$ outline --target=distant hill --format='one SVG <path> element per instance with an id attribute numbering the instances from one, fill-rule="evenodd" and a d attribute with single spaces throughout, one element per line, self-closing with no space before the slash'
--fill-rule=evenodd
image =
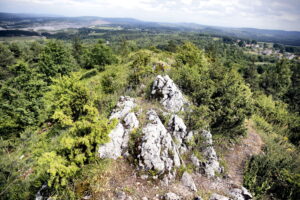
<path id="1" fill-rule="evenodd" d="M 163 28 L 168 28 L 175 31 L 190 31 L 213 35 L 234 37 L 234 38 L 254 40 L 265 42 L 281 43 L 287 45 L 300 46 L 300 31 L 269 30 L 265 29 L 245 28 L 236 28 L 212 26 L 193 23 L 173 23 L 151 22 L 143 21 L 131 18 L 108 18 L 91 16 L 75 17 L 67 17 L 51 15 L 30 14 L 14 13 L 0 13 L 0 29 L 19 29 L 40 27 L 47 29 L 49 22 L 53 26 L 54 23 L 59 23 L 58 28 L 73 28 L 88 27 L 92 25 L 96 25 L 107 24 L 124 26 L 132 28 L 156 29 Z M 63 23 L 67 23 L 64 27 Z M 8 21 L 11 23 L 4 23 Z"/>

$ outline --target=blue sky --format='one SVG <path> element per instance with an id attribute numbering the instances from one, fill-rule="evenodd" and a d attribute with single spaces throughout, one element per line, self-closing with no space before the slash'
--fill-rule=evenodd
<path id="1" fill-rule="evenodd" d="M 207 25 L 211 25 L 233 27 L 248 27 L 270 29 L 295 30 L 300 31 L 300 0 L 0 0 L 0 12 L 30 13 L 45 14 L 54 14 L 68 16 L 90 16 L 113 17 L 130 17 L 148 21 L 171 22 L 190 22 Z"/>

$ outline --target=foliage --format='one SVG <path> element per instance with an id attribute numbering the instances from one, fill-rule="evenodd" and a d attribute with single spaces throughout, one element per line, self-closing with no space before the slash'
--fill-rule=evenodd
<path id="1" fill-rule="evenodd" d="M 151 57 L 151 53 L 150 55 L 149 51 L 139 51 L 132 56 L 132 61 L 131 68 L 132 72 L 129 76 L 129 82 L 132 87 L 134 87 L 138 86 L 141 82 L 142 79 L 146 77 L 152 73 L 152 68 L 150 65 Z"/>
<path id="2" fill-rule="evenodd" d="M 265 144 L 264 153 L 259 155 L 253 156 L 248 162 L 245 170 L 244 181 L 245 186 L 250 189 L 250 190 L 257 198 L 262 199 L 267 198 L 266 195 L 273 196 L 280 199 L 298 199 L 300 196 L 300 177 L 299 168 L 300 160 L 298 155 L 299 151 L 287 142 L 287 138 L 274 134 L 270 134 L 264 135 L 264 140 Z"/>
<path id="3" fill-rule="evenodd" d="M 190 56 L 178 56 L 191 59 L 191 61 L 180 62 L 172 73 L 172 77 L 178 85 L 182 88 L 185 93 L 190 95 L 193 102 L 198 106 L 205 106 L 208 113 L 200 114 L 200 116 L 209 116 L 210 125 L 214 132 L 221 132 L 233 137 L 233 136 L 244 133 L 243 123 L 245 118 L 251 114 L 251 91 L 240 76 L 235 70 L 231 70 L 217 64 L 208 64 L 205 57 L 198 56 L 204 53 L 197 53 L 197 51 L 202 52 L 198 48 L 198 50 L 193 47 L 190 53 L 184 52 Z M 180 65 L 180 63 L 189 63 L 189 65 Z M 196 58 L 190 58 L 195 55 L 196 55 Z M 191 67 L 190 64 L 197 64 Z M 182 48 L 186 50 L 186 47 Z M 205 60 L 201 60 L 202 57 Z M 200 64 L 195 63 L 196 61 Z"/>
<path id="4" fill-rule="evenodd" d="M 46 96 L 49 111 L 52 115 L 52 119 L 61 127 L 66 130 L 59 135 L 58 146 L 54 151 L 43 153 L 37 162 L 40 171 L 46 171 L 49 175 L 48 185 L 56 188 L 66 185 L 70 177 L 74 176 L 77 171 L 86 163 L 91 162 L 94 158 L 94 153 L 96 150 L 97 145 L 105 143 L 109 140 L 108 134 L 115 125 L 115 123 L 109 123 L 107 119 L 100 117 L 98 110 L 93 105 L 93 95 L 89 93 L 87 89 L 83 84 L 79 82 L 79 76 L 73 74 L 69 77 L 65 76 L 57 79 L 53 79 L 54 84 L 51 87 L 51 89 Z"/>
<path id="5" fill-rule="evenodd" d="M 85 55 L 84 60 L 85 58 L 84 64 L 83 64 L 86 69 L 97 68 L 101 71 L 105 70 L 104 69 L 104 66 L 107 65 L 112 64 L 117 62 L 117 60 L 110 47 L 106 45 L 100 40 L 89 49 L 86 49 Z"/>
<path id="6" fill-rule="evenodd" d="M 40 73 L 43 74 L 45 80 L 49 83 L 51 82 L 51 77 L 54 77 L 58 75 L 65 75 L 74 70 L 74 61 L 73 57 L 72 57 L 69 49 L 65 47 L 64 43 L 60 41 L 56 40 L 51 40 L 46 43 L 46 44 L 39 56 L 38 68 Z"/>

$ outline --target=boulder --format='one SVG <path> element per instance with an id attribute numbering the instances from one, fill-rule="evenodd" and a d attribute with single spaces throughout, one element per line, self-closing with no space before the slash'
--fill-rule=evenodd
<path id="1" fill-rule="evenodd" d="M 180 152 L 181 153 L 185 153 L 183 152 L 187 151 L 187 147 L 185 143 L 185 141 L 187 137 L 188 134 L 186 125 L 184 123 L 183 119 L 176 115 L 172 115 L 168 123 L 168 131 L 170 132 L 172 136 L 175 141 L 177 148 Z"/>
<path id="2" fill-rule="evenodd" d="M 157 114 L 154 110 L 147 111 L 147 118 L 148 122 L 146 126 L 142 130 L 142 135 L 140 147 L 140 154 L 138 155 L 139 163 L 140 168 L 144 170 L 155 170 L 158 174 L 162 174 L 166 172 L 171 172 L 174 167 L 179 167 L 181 164 L 178 151 L 177 152 L 176 146 L 172 139 L 171 135 L 169 134 L 159 118 Z"/>
<path id="3" fill-rule="evenodd" d="M 232 198 L 232 199 L 237 200 L 249 200 L 253 198 L 251 194 L 246 188 L 242 187 L 240 188 L 234 188 L 230 189 L 229 194 Z"/>
<path id="4" fill-rule="evenodd" d="M 100 146 L 98 151 L 100 158 L 109 158 L 116 159 L 122 155 L 123 148 L 122 150 L 123 139 L 125 132 L 123 125 L 120 123 L 118 123 L 116 127 L 113 129 L 109 135 L 111 141 Z"/>
<path id="5" fill-rule="evenodd" d="M 214 177 L 216 172 L 220 174 L 223 170 L 220 166 L 216 152 L 213 146 L 212 136 L 210 132 L 205 130 L 203 130 L 201 134 L 202 138 L 204 139 L 203 144 L 204 142 L 204 147 L 202 151 L 202 153 L 205 159 L 205 163 L 201 163 L 204 169 L 205 174 L 209 177 Z"/>
<path id="6" fill-rule="evenodd" d="M 120 97 L 115 109 L 112 112 L 109 119 L 121 119 L 125 117 L 136 105 L 134 99 L 127 96 L 122 96 Z"/>
<path id="7" fill-rule="evenodd" d="M 229 198 L 215 193 L 214 193 L 210 196 L 209 200 L 229 200 Z"/>
<path id="8" fill-rule="evenodd" d="M 183 110 L 183 107 L 187 102 L 184 97 L 182 93 L 170 77 L 167 75 L 164 76 L 158 75 L 155 80 L 153 84 L 151 93 L 153 97 L 158 98 L 165 109 L 166 109 L 170 112 L 178 112 Z"/>
<path id="9" fill-rule="evenodd" d="M 177 194 L 170 192 L 168 193 L 167 193 L 163 196 L 163 200 L 181 200 L 181 196 L 180 198 Z"/>
<path id="10" fill-rule="evenodd" d="M 111 131 L 109 135 L 111 141 L 107 143 L 100 146 L 98 151 L 100 158 L 109 158 L 116 159 L 122 155 L 125 155 L 128 147 L 129 135 L 131 131 L 139 126 L 139 122 L 135 114 L 132 110 L 136 105 L 133 98 L 127 97 L 121 96 L 117 104 L 115 109 L 113 110 L 111 114 L 110 119 L 117 119 L 120 121 L 119 122 L 115 128 Z"/>
<path id="11" fill-rule="evenodd" d="M 182 185 L 183 185 L 188 188 L 192 191 L 197 191 L 197 189 L 192 177 L 189 173 L 185 172 L 184 172 L 182 176 L 181 181 Z"/>

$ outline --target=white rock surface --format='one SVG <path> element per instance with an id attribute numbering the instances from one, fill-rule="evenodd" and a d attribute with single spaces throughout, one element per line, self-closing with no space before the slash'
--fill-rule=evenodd
<path id="1" fill-rule="evenodd" d="M 174 193 L 170 192 L 168 193 L 167 193 L 163 196 L 163 200 L 181 200 L 181 197 Z"/>
<path id="2" fill-rule="evenodd" d="M 119 122 L 115 128 L 111 131 L 109 135 L 111 141 L 107 143 L 100 146 L 98 151 L 100 158 L 109 158 L 116 159 L 127 152 L 129 137 L 131 131 L 139 126 L 139 122 L 134 112 L 131 112 L 132 110 L 136 105 L 133 98 L 121 96 L 118 103 L 116 107 L 113 111 L 110 117 L 110 119 L 117 119 L 120 121 Z"/>
<path id="3" fill-rule="evenodd" d="M 211 195 L 209 200 L 229 200 L 229 198 L 215 193 Z"/>
<path id="4" fill-rule="evenodd" d="M 183 105 L 187 102 L 184 97 L 182 93 L 170 77 L 167 75 L 164 76 L 158 75 L 155 80 L 153 84 L 151 94 L 155 97 L 159 99 L 162 104 L 165 108 L 166 109 L 171 112 L 178 112 L 183 110 Z"/>
<path id="5" fill-rule="evenodd" d="M 190 189 L 192 191 L 197 191 L 197 189 L 192 177 L 188 172 L 184 172 L 181 179 L 181 183 L 186 187 Z"/>
<path id="6" fill-rule="evenodd" d="M 232 198 L 232 199 L 237 200 L 249 200 L 253 198 L 249 191 L 246 188 L 242 187 L 240 188 L 234 188 L 230 189 L 229 194 Z"/>
<path id="7" fill-rule="evenodd" d="M 159 174 L 167 172 L 171 172 L 174 167 L 179 167 L 181 163 L 178 152 L 170 134 L 169 134 L 159 118 L 157 114 L 153 109 L 147 112 L 148 123 L 142 130 L 143 135 L 142 140 L 140 148 L 141 152 L 138 156 L 140 168 L 146 170 L 156 170 Z"/>
<path id="8" fill-rule="evenodd" d="M 176 115 L 172 115 L 168 123 L 168 129 L 172 136 L 175 141 L 177 148 L 180 152 L 181 154 L 187 151 L 187 147 L 185 143 L 184 143 L 186 139 L 188 134 L 186 125 L 184 123 L 183 119 Z"/>

